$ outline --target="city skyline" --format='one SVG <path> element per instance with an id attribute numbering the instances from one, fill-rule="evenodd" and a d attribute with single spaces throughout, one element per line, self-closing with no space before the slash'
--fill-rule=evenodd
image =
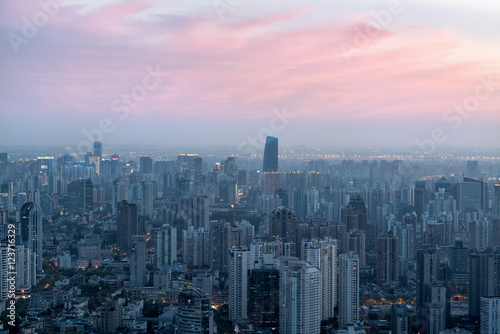
<path id="1" fill-rule="evenodd" d="M 112 146 L 134 142 L 194 145 L 202 141 L 205 145 L 241 144 L 267 128 L 273 132 L 264 134 L 278 137 L 289 145 L 395 146 L 416 147 L 416 143 L 432 137 L 435 129 L 442 130 L 437 143 L 439 147 L 474 146 L 492 147 L 499 138 L 494 126 L 498 101 L 498 49 L 494 33 L 500 27 L 497 18 L 499 4 L 489 0 L 478 4 L 446 1 L 439 5 L 429 2 L 405 2 L 363 1 L 341 4 L 288 2 L 284 4 L 236 1 L 222 7 L 223 2 L 186 4 L 179 1 L 133 3 L 121 1 L 89 1 L 47 2 L 51 5 L 5 1 L 0 6 L 0 32 L 6 36 L 0 43 L 2 80 L 2 124 L 19 124 L 20 115 L 31 120 L 23 123 L 24 135 L 16 138 L 16 144 L 67 145 L 75 147 L 94 129 L 105 128 L 102 140 Z M 17 134 L 16 126 L 3 126 L 0 141 L 4 143 Z M 136 92 L 136 98 L 125 102 L 123 96 Z M 352 136 L 354 130 L 364 136 Z"/>

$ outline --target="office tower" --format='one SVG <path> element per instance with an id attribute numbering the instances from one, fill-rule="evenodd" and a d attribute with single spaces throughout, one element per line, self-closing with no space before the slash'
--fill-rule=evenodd
<path id="1" fill-rule="evenodd" d="M 487 188 L 486 184 L 482 181 L 466 177 L 464 177 L 462 182 L 458 183 L 455 188 L 458 193 L 454 194 L 457 199 L 457 203 L 459 211 L 464 212 L 468 210 L 481 210 L 486 213 L 487 205 Z"/>
<path id="2" fill-rule="evenodd" d="M 470 254 L 470 273 L 469 296 L 469 314 L 473 319 L 477 319 L 480 315 L 480 307 L 481 297 L 489 297 L 500 296 L 500 248 L 495 249 L 487 249 L 483 251 L 477 251 Z"/>
<path id="3" fill-rule="evenodd" d="M 94 141 L 94 149 L 93 156 L 102 158 L 102 142 L 98 141 Z"/>
<path id="4" fill-rule="evenodd" d="M 297 221 L 293 210 L 284 207 L 280 207 L 273 210 L 270 215 L 269 222 L 269 230 L 271 238 L 275 240 L 282 240 L 283 242 L 290 243 L 291 256 L 297 256 L 296 250 L 297 251 L 296 239 L 297 235 L 296 230 Z"/>
<path id="5" fill-rule="evenodd" d="M 126 251 L 130 250 L 132 238 L 132 235 L 144 234 L 144 227 L 143 222 L 139 223 L 138 218 L 138 214 L 137 205 L 127 201 L 123 201 L 117 204 L 117 234 L 118 246 L 121 250 Z"/>
<path id="6" fill-rule="evenodd" d="M 83 215 L 92 211 L 93 201 L 93 187 L 92 183 L 90 179 L 84 180 L 79 180 L 71 182 L 67 187 L 67 206 L 68 212 L 76 214 Z"/>
<path id="7" fill-rule="evenodd" d="M 239 321 L 247 318 L 248 286 L 248 271 L 250 268 L 250 252 L 244 248 L 234 248 L 229 251 L 229 318 L 233 321 Z"/>
<path id="8" fill-rule="evenodd" d="M 234 157 L 229 157 L 225 160 L 224 165 L 224 171 L 225 173 L 236 181 L 237 180 L 238 172 L 238 165 L 236 162 Z"/>
<path id="9" fill-rule="evenodd" d="M 148 174 L 153 172 L 153 161 L 151 157 L 143 156 L 144 157 L 140 157 L 140 172 L 143 174 Z"/>
<path id="10" fill-rule="evenodd" d="M 339 258 L 339 328 L 349 324 L 354 324 L 358 321 L 359 309 L 359 260 L 357 256 L 351 253 L 349 254 L 342 254 Z"/>
<path id="11" fill-rule="evenodd" d="M 378 237 L 378 259 L 377 280 L 379 285 L 386 283 L 391 283 L 398 282 L 399 278 L 397 262 L 397 255 L 398 237 L 395 237 L 392 231 L 389 231 L 386 237 Z"/>
<path id="12" fill-rule="evenodd" d="M 408 316 L 407 307 L 405 303 L 393 303 L 391 306 L 391 334 L 409 334 Z"/>
<path id="13" fill-rule="evenodd" d="M 228 227 L 231 225 L 223 220 L 219 220 L 215 221 L 210 221 L 210 235 L 209 239 L 210 257 L 210 266 L 211 270 L 216 271 L 227 271 L 228 267 L 228 256 L 229 252 L 228 245 Z"/>
<path id="14" fill-rule="evenodd" d="M 479 168 L 479 162 L 477 161 L 467 161 L 466 171 L 466 175 L 471 178 L 478 178 L 480 177 Z"/>
<path id="15" fill-rule="evenodd" d="M 116 333 L 122 322 L 122 306 L 118 304 L 118 301 L 114 299 L 109 299 L 105 304 L 101 306 L 97 309 L 98 317 L 98 323 L 99 333 L 104 333 L 109 334 Z"/>
<path id="16" fill-rule="evenodd" d="M 454 294 L 463 294 L 467 293 L 468 286 L 469 280 L 469 248 L 464 247 L 462 238 L 457 238 L 454 245 L 450 249 L 450 259 L 451 279 L 454 289 Z"/>
<path id="17" fill-rule="evenodd" d="M 130 256 L 130 280 L 132 285 L 138 287 L 142 287 L 146 286 L 147 282 L 146 263 L 146 235 L 133 235 Z"/>
<path id="18" fill-rule="evenodd" d="M 279 301 L 279 294 L 280 288 L 279 284 L 280 278 L 279 270 L 272 267 L 268 268 L 251 269 L 249 272 L 248 307 L 248 319 L 251 324 L 258 328 L 267 328 L 274 329 L 279 327 L 279 312 L 280 308 Z"/>
<path id="19" fill-rule="evenodd" d="M 480 334 L 496 334 L 500 333 L 500 296 L 494 297 L 481 297 Z"/>
<path id="20" fill-rule="evenodd" d="M 154 197 L 153 187 L 153 183 L 149 181 L 146 181 L 141 184 L 141 197 L 140 195 L 141 203 L 141 214 L 142 216 L 146 216 L 152 218 L 153 216 L 153 203 L 155 196 Z"/>
<path id="21" fill-rule="evenodd" d="M 33 264 L 35 267 L 36 274 L 41 274 L 43 271 L 42 260 L 43 252 L 42 248 L 43 240 L 43 230 L 42 211 L 39 205 L 33 202 L 27 202 L 21 207 L 20 214 L 20 221 L 22 244 L 28 248 L 32 253 L 34 257 Z"/>
<path id="22" fill-rule="evenodd" d="M 416 302 L 417 322 L 421 329 L 424 324 L 426 296 L 425 291 L 425 284 L 434 282 L 438 280 L 439 261 L 440 253 L 438 246 L 428 246 L 430 247 L 422 248 L 417 250 L 417 298 Z"/>
<path id="23" fill-rule="evenodd" d="M 264 154 L 263 167 L 263 172 L 278 172 L 278 138 L 268 136 L 266 139 Z"/>
<path id="24" fill-rule="evenodd" d="M 283 258 L 280 261 L 280 291 L 279 298 L 281 307 L 279 332 L 283 334 L 296 334 L 301 333 L 316 334 L 320 334 L 321 312 L 321 274 L 319 270 L 306 262 Z"/>
<path id="25" fill-rule="evenodd" d="M 425 315 L 422 322 L 422 328 L 424 333 L 433 334 L 438 334 L 446 328 L 447 304 L 448 304 L 446 287 L 443 281 L 435 281 L 433 282 L 424 284 L 425 311 Z"/>
<path id="26" fill-rule="evenodd" d="M 153 228 L 151 232 L 151 237 L 154 241 L 155 253 L 156 268 L 161 268 L 167 266 L 172 266 L 177 259 L 177 228 L 167 224 L 165 224 L 160 228 Z"/>
<path id="27" fill-rule="evenodd" d="M 327 320 L 334 317 L 334 309 L 337 304 L 337 240 L 331 239 L 327 239 L 319 240 L 315 239 L 314 241 L 303 241 L 302 243 L 301 252 L 303 256 L 303 261 L 306 261 L 320 270 L 322 281 L 321 287 L 322 295 L 321 320 Z"/>
<path id="28" fill-rule="evenodd" d="M 236 203 L 237 193 L 237 188 L 236 181 L 233 179 L 229 178 L 227 179 L 220 179 L 218 183 L 218 198 L 220 202 L 230 204 Z"/>
<path id="29" fill-rule="evenodd" d="M 188 288 L 189 289 L 182 289 L 178 296 L 178 312 L 177 316 L 178 322 L 178 334 L 213 334 L 212 325 L 213 319 L 211 307 L 211 302 L 210 298 L 206 293 L 199 289 Z"/>
<path id="30" fill-rule="evenodd" d="M 7 200 L 7 205 L 4 205 L 4 209 L 8 210 L 9 211 L 13 211 L 14 209 L 13 200 L 14 196 L 13 185 L 12 181 L 4 184 L 3 183 L 0 189 L 0 193 L 8 194 L 6 198 Z"/>

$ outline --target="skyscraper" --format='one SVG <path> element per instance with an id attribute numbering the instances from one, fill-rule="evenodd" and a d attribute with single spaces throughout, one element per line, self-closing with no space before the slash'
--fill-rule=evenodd
<path id="1" fill-rule="evenodd" d="M 397 267 L 397 247 L 398 237 L 395 237 L 392 231 L 389 231 L 387 237 L 378 237 L 378 269 L 377 273 L 378 281 L 379 286 L 385 283 L 397 282 L 399 278 Z"/>
<path id="2" fill-rule="evenodd" d="M 34 258 L 35 272 L 38 274 L 42 273 L 43 269 L 42 264 L 42 258 L 43 252 L 42 248 L 43 240 L 42 211 L 39 205 L 33 202 L 27 202 L 21 207 L 20 214 L 21 236 L 23 245 L 24 245 L 34 254 L 35 260 Z"/>
<path id="3" fill-rule="evenodd" d="M 229 318 L 234 321 L 242 320 L 247 318 L 248 286 L 248 271 L 250 268 L 250 253 L 248 250 L 241 248 L 232 248 L 229 253 Z"/>
<path id="4" fill-rule="evenodd" d="M 337 240 L 330 239 L 324 238 L 326 239 L 303 242 L 302 243 L 301 251 L 303 255 L 303 260 L 311 264 L 320 270 L 322 280 L 322 284 L 321 288 L 322 292 L 322 320 L 326 320 L 334 317 L 334 309 L 337 305 Z"/>
<path id="5" fill-rule="evenodd" d="M 357 256 L 351 253 L 349 254 L 341 254 L 339 260 L 339 326 L 342 327 L 349 324 L 354 324 L 358 321 L 359 307 L 359 260 Z"/>
<path id="6" fill-rule="evenodd" d="M 70 213 L 85 214 L 92 211 L 93 201 L 93 187 L 92 182 L 89 178 L 85 180 L 79 180 L 71 182 L 67 187 L 67 208 Z"/>
<path id="7" fill-rule="evenodd" d="M 212 325 L 213 319 L 212 314 L 210 297 L 200 289 L 189 288 L 181 290 L 178 296 L 178 315 L 177 313 L 179 329 L 179 334 L 213 334 Z"/>
<path id="8" fill-rule="evenodd" d="M 262 328 L 279 328 L 279 311 L 280 307 L 279 302 L 279 270 L 271 267 L 272 268 L 262 268 L 250 270 L 249 275 L 248 308 L 248 316 L 249 320 L 255 327 Z"/>
<path id="9" fill-rule="evenodd" d="M 500 296 L 500 249 L 487 249 L 483 251 L 478 251 L 470 254 L 470 273 L 469 296 L 469 315 L 476 320 L 480 315 L 481 297 L 487 297 Z"/>
<path id="10" fill-rule="evenodd" d="M 126 251 L 130 250 L 132 238 L 132 235 L 136 235 L 144 233 L 144 229 L 142 224 L 140 225 L 138 220 L 138 216 L 137 205 L 124 200 L 117 205 L 117 231 L 118 247 L 122 250 Z"/>
<path id="11" fill-rule="evenodd" d="M 133 285 L 138 287 L 142 287 L 146 286 L 147 282 L 146 273 L 146 235 L 133 235 L 131 243 L 130 266 L 130 281 Z"/>
<path id="12" fill-rule="evenodd" d="M 467 290 L 469 281 L 469 248 L 464 247 L 462 238 L 456 238 L 454 246 L 450 248 L 451 254 L 450 258 L 451 280 L 454 287 L 454 294 L 462 293 L 466 294 Z"/>
<path id="13" fill-rule="evenodd" d="M 94 151 L 93 155 L 97 157 L 102 157 L 102 142 L 98 141 L 94 141 Z"/>
<path id="14" fill-rule="evenodd" d="M 430 247 L 422 248 L 417 250 L 417 298 L 416 302 L 417 320 L 420 328 L 424 327 L 425 313 L 425 307 L 427 299 L 425 287 L 425 284 L 434 282 L 438 280 L 439 258 L 439 248 L 435 246 L 428 246 Z"/>
<path id="15" fill-rule="evenodd" d="M 288 258 L 282 258 L 280 265 L 280 292 L 279 296 L 280 300 L 280 326 L 279 330 L 281 334 L 319 334 L 321 321 L 321 300 L 322 296 L 321 289 L 321 274 L 319 269 L 314 267 L 309 263 Z"/>
<path id="16" fill-rule="evenodd" d="M 275 209 L 271 212 L 270 217 L 270 234 L 271 238 L 276 239 L 282 240 L 287 243 L 290 243 L 290 248 L 291 256 L 296 256 L 296 252 L 297 248 L 296 241 L 297 236 L 296 229 L 297 221 L 293 210 L 286 208 L 282 206 Z"/>
<path id="17" fill-rule="evenodd" d="M 263 167 L 263 172 L 278 172 L 278 138 L 270 136 L 269 135 L 266 139 L 264 154 Z"/>
<path id="18" fill-rule="evenodd" d="M 153 228 L 151 232 L 151 236 L 154 242 L 155 250 L 156 267 L 161 268 L 167 266 L 172 266 L 177 259 L 177 228 L 169 225 L 165 224 L 160 228 Z"/>

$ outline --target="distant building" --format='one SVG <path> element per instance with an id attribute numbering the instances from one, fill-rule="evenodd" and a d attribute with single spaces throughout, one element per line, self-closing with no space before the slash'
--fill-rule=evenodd
<path id="1" fill-rule="evenodd" d="M 90 179 L 84 180 L 79 180 L 71 182 L 67 187 L 67 206 L 68 212 L 75 214 L 83 215 L 92 211 L 93 201 L 93 187 L 92 183 Z"/>
<path id="2" fill-rule="evenodd" d="M 408 318 L 407 305 L 404 303 L 393 303 L 391 306 L 391 334 L 408 334 L 410 333 L 409 329 Z"/>
<path id="3" fill-rule="evenodd" d="M 250 268 L 250 253 L 248 250 L 239 248 L 232 248 L 229 253 L 229 318 L 234 321 L 242 320 L 247 318 L 248 286 L 248 271 Z"/>
<path id="4" fill-rule="evenodd" d="M 152 158 L 145 156 L 141 157 L 140 158 L 140 171 L 142 174 L 146 174 L 154 172 L 153 171 L 153 162 Z"/>
<path id="5" fill-rule="evenodd" d="M 147 285 L 146 259 L 146 235 L 133 235 L 132 238 L 132 244 L 130 258 L 130 280 L 132 285 L 138 287 L 143 287 Z"/>
<path id="6" fill-rule="evenodd" d="M 96 157 L 101 157 L 102 159 L 102 142 L 98 141 L 94 141 L 94 150 L 93 155 Z"/>
<path id="7" fill-rule="evenodd" d="M 264 154 L 263 167 L 263 172 L 278 172 L 278 138 L 270 136 L 269 135 L 266 139 Z"/>
<path id="8" fill-rule="evenodd" d="M 126 251 L 130 250 L 131 243 L 132 239 L 132 235 L 138 235 L 144 233 L 144 229 L 143 224 L 138 222 L 138 216 L 137 205 L 124 200 L 117 205 L 117 232 L 118 246 L 121 250 Z"/>
<path id="9" fill-rule="evenodd" d="M 482 297 L 481 300 L 480 333 L 483 334 L 496 334 L 500 333 L 500 295 L 495 297 Z"/>
<path id="10" fill-rule="evenodd" d="M 353 324 L 357 323 L 359 316 L 359 259 L 356 255 L 352 254 L 341 254 L 339 260 L 339 328 L 349 324 Z"/>

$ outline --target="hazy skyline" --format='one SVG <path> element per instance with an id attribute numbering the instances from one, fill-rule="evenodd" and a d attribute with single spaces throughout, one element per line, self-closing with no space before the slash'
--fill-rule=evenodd
<path id="1" fill-rule="evenodd" d="M 165 145 L 239 145 L 253 137 L 275 134 L 284 145 L 352 146 L 415 146 L 415 140 L 431 139 L 434 129 L 441 129 L 445 138 L 438 146 L 495 146 L 500 137 L 495 125 L 499 120 L 500 85 L 486 82 L 500 82 L 500 45 L 498 41 L 500 2 L 443 1 L 438 4 L 428 1 L 364 1 L 337 3 L 318 1 L 306 2 L 222 1 L 113 1 L 67 0 L 55 6 L 53 1 L 27 2 L 8 0 L 0 3 L 0 74 L 1 143 L 27 145 L 76 145 L 87 137 L 81 131 L 98 129 L 102 120 L 107 118 L 103 142 L 114 146 L 130 142 Z M 146 97 L 127 102 L 122 97 L 135 92 L 148 92 Z M 471 102 L 467 111 L 457 112 L 454 105 Z M 292 115 L 284 121 L 275 114 L 277 110 Z"/>

